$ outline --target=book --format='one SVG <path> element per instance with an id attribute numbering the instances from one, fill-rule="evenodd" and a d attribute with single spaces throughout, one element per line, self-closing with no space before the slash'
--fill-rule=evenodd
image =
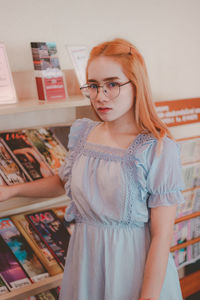
<path id="1" fill-rule="evenodd" d="M 1 275 L 0 276 L 0 295 L 4 294 L 8 292 L 9 292 L 8 288 L 6 284 Z"/>
<path id="2" fill-rule="evenodd" d="M 0 104 L 5 104 L 16 103 L 17 101 L 16 91 L 14 85 L 12 75 L 10 68 L 8 59 L 5 45 L 2 43 L 0 43 Z"/>
<path id="3" fill-rule="evenodd" d="M 3 139 L 0 138 L 0 174 L 4 180 L 7 184 L 8 185 L 16 184 L 19 183 L 23 183 L 28 181 L 25 174 L 22 169 L 18 166 L 16 162 L 12 156 L 12 153 L 10 153 L 8 148 Z"/>
<path id="4" fill-rule="evenodd" d="M 66 97 L 65 82 L 64 84 L 63 74 L 61 70 L 57 53 L 56 43 L 52 42 L 31 42 L 31 46 L 35 76 L 39 100 L 50 100 L 65 99 Z"/>
<path id="5" fill-rule="evenodd" d="M 10 216 L 15 225 L 18 229 L 23 235 L 33 250 L 44 266 L 50 275 L 55 275 L 64 271 L 62 269 L 59 265 L 52 254 L 49 250 L 46 245 L 35 231 L 32 226 L 27 220 L 23 214 L 19 215 Z"/>
<path id="6" fill-rule="evenodd" d="M 26 241 L 22 234 L 21 234 L 12 221 L 9 217 L 4 217 L 6 218 L 0 218 L 0 234 L 3 239 L 11 250 L 32 281 L 32 282 L 36 282 L 44 278 L 50 277 L 49 276 L 49 275 L 35 254 L 32 249 Z"/>
<path id="7" fill-rule="evenodd" d="M 11 132 L 1 133 L 0 136 L 4 141 L 11 154 L 11 151 L 13 155 L 15 158 L 15 160 L 30 181 L 39 179 L 50 176 L 53 174 L 49 167 L 36 148 L 30 142 L 25 134 L 21 131 L 17 131 L 15 132 Z"/>
<path id="8" fill-rule="evenodd" d="M 0 246 L 1 244 L 0 251 L 0 273 L 1 277 L 6 284 L 9 288 L 9 290 L 11 290 L 25 286 L 31 284 L 31 282 L 27 275 L 12 252 L 0 235 Z"/>
<path id="9" fill-rule="evenodd" d="M 66 157 L 67 153 L 66 149 L 64 147 L 52 132 L 48 129 L 42 128 L 38 128 L 40 129 L 33 129 L 25 130 L 25 132 L 29 139 L 32 143 L 37 149 L 44 158 L 47 163 L 56 175 L 58 173 L 58 169 L 60 168 Z"/>
<path id="10" fill-rule="evenodd" d="M 52 210 L 46 210 L 44 211 L 43 211 L 32 213 L 26 215 L 27 220 L 31 223 L 34 229 L 47 246 L 48 248 L 54 256 L 60 265 L 64 268 L 67 249 L 70 237 L 70 235 L 61 221 Z"/>

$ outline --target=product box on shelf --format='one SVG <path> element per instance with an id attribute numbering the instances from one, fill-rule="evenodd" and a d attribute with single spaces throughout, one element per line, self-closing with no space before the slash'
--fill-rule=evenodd
<path id="1" fill-rule="evenodd" d="M 65 83 L 62 71 L 60 67 L 59 60 L 57 54 L 57 50 L 55 42 L 31 42 L 31 46 L 35 75 L 36 82 L 38 95 L 39 100 L 51 100 L 66 99 L 67 94 L 66 93 Z"/>

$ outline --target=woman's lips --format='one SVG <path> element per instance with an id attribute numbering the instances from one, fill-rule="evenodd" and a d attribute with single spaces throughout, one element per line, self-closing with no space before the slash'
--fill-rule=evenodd
<path id="1" fill-rule="evenodd" d="M 101 108 L 101 107 L 97 109 L 99 112 L 103 113 L 110 112 L 108 111 L 112 110 L 112 108 L 104 107 Z"/>

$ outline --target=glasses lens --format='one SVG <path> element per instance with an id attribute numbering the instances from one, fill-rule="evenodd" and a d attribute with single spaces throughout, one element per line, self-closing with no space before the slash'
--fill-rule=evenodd
<path id="1" fill-rule="evenodd" d="M 111 99 L 112 99 L 116 98 L 119 94 L 120 90 L 120 87 L 118 83 L 116 82 L 108 82 L 104 84 L 103 87 L 103 91 L 106 96 Z"/>

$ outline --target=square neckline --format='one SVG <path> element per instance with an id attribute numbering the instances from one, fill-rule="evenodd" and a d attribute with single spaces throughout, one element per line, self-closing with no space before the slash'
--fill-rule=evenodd
<path id="1" fill-rule="evenodd" d="M 94 149 L 92 150 L 97 149 L 98 152 L 98 149 L 107 150 L 110 152 L 112 149 L 114 152 L 123 153 L 121 154 L 128 153 L 129 151 L 133 146 L 141 135 L 145 134 L 141 132 L 138 134 L 137 134 L 133 140 L 127 148 L 123 148 L 111 146 L 108 146 L 103 144 L 99 144 L 88 141 L 88 137 L 92 130 L 98 126 L 99 124 L 104 123 L 99 121 L 95 121 L 91 123 L 91 125 L 86 132 L 85 137 L 85 144 L 92 147 Z"/>

